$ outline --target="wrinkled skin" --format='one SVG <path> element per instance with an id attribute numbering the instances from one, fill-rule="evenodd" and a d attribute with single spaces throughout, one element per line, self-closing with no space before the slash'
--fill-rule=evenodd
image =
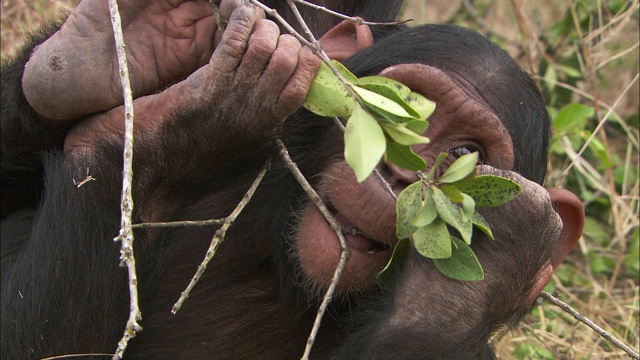
<path id="1" fill-rule="evenodd" d="M 482 282 L 458 282 L 442 276 L 429 261 L 412 250 L 393 287 L 380 292 L 374 278 L 389 259 L 395 242 L 395 203 L 378 178 L 371 177 L 359 185 L 342 157 L 342 134 L 330 121 L 297 112 L 321 62 L 290 35 L 285 35 L 256 8 L 224 0 L 219 7 L 230 24 L 220 35 L 206 1 L 144 1 L 120 3 L 130 55 L 136 110 L 135 195 L 135 221 L 222 218 L 236 205 L 266 157 L 275 153 L 273 143 L 280 136 L 342 225 L 358 228 L 358 235 L 346 235 L 351 254 L 337 291 L 344 303 L 336 303 L 325 320 L 312 355 L 320 359 L 444 359 L 492 358 L 486 341 L 496 329 L 519 318 L 549 280 L 552 271 L 578 240 L 582 225 L 582 208 L 576 198 L 564 190 L 547 190 L 515 171 L 519 152 L 507 123 L 478 90 L 484 79 L 460 76 L 423 63 L 411 62 L 386 66 L 375 71 L 402 82 L 438 104 L 426 133 L 432 142 L 413 149 L 431 164 L 441 151 L 452 154 L 441 167 L 443 171 L 459 153 L 479 150 L 483 164 L 478 172 L 508 177 L 523 185 L 523 194 L 507 205 L 480 211 L 492 226 L 496 241 L 475 233 L 472 245 L 487 274 Z M 126 281 L 117 266 L 117 247 L 107 240 L 116 235 L 123 111 L 118 82 L 109 68 L 115 63 L 113 50 L 105 45 L 109 32 L 103 2 L 84 0 L 60 31 L 35 50 L 21 80 L 26 99 L 45 121 L 68 124 L 63 150 L 45 159 L 48 175 L 44 200 L 26 238 L 10 239 L 17 252 L 5 252 L 7 239 L 3 229 L 2 356 L 46 356 L 68 353 L 113 351 L 127 315 Z M 132 343 L 127 355 L 142 358 L 299 358 L 315 313 L 316 291 L 327 288 L 341 252 L 337 238 L 313 204 L 307 204 L 299 188 L 278 163 L 229 234 L 200 283 L 175 320 L 168 311 L 200 261 L 213 232 L 208 229 L 149 230 L 136 233 L 136 257 L 140 263 L 144 330 Z M 357 52 L 373 41 L 369 29 L 344 22 L 322 39 L 331 55 Z M 415 174 L 390 164 L 380 164 L 379 169 L 396 194 L 417 178 Z M 67 53 L 62 65 L 78 60 L 76 36 L 89 39 L 81 53 L 85 61 L 51 76 L 51 54 Z M 63 179 L 84 177 L 88 166 L 97 180 L 77 189 Z M 395 50 L 372 46 L 373 56 Z M 56 90 L 41 85 L 38 79 L 60 86 Z M 7 223 L 16 227 L 17 213 L 7 217 Z M 102 70 L 88 80 L 87 69 Z M 55 306 L 62 303 L 85 316 Z M 62 333 L 71 335 L 56 342 L 51 339 Z"/>
<path id="2" fill-rule="evenodd" d="M 23 79 L 23 88 L 29 102 L 35 109 L 51 119 L 64 120 L 111 108 L 122 103 L 121 86 L 107 1 L 83 0 L 60 29 L 48 41 L 41 45 L 36 54 L 27 65 Z M 214 37 L 220 38 L 208 1 L 162 1 L 144 0 L 119 2 L 125 43 L 129 44 L 128 58 L 133 92 L 137 96 L 149 94 L 180 78 L 188 75 L 209 62 L 215 45 Z M 79 83 L 74 79 L 81 78 L 91 72 L 91 78 Z M 46 90 L 40 85 L 42 81 L 54 85 Z M 159 12 L 166 12 L 166 17 L 153 16 Z M 92 55 L 81 58 L 77 55 L 83 53 Z"/>

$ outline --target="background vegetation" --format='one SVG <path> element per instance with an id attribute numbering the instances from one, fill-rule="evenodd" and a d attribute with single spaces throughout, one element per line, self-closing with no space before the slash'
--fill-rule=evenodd
<path id="1" fill-rule="evenodd" d="M 572 190 L 584 201 L 587 217 L 585 232 L 577 248 L 555 274 L 548 289 L 637 351 L 639 347 L 640 236 L 639 225 L 639 67 L 639 0 L 546 0 L 538 1 L 516 0 L 407 0 L 403 18 L 414 18 L 413 24 L 432 22 L 460 24 L 477 30 L 502 46 L 532 74 L 543 91 L 556 128 L 553 144 L 547 186 L 561 186 Z M 612 346 L 589 328 L 551 304 L 540 301 L 529 316 L 513 331 L 502 331 L 493 338 L 500 359 L 623 359 L 628 357 L 623 351 Z M 41 22 L 54 20 L 74 7 L 72 0 L 1 0 L 1 57 L 7 60 L 23 40 L 25 29 L 34 28 Z"/>

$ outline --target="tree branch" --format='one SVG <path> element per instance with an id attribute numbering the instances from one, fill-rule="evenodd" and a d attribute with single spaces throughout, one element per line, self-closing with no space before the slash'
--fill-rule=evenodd
<path id="1" fill-rule="evenodd" d="M 121 22 L 118 6 L 116 0 L 109 0 L 109 7 L 118 61 L 118 66 L 123 92 L 125 112 L 125 126 L 123 160 L 123 179 L 121 199 L 121 224 L 120 233 L 113 241 L 121 241 L 121 253 L 120 258 L 121 266 L 126 265 L 128 272 L 128 278 L 130 297 L 130 314 L 122 337 L 112 359 L 121 359 L 130 339 L 135 337 L 136 333 L 142 331 L 142 327 L 138 323 L 142 318 L 138 303 L 138 295 L 136 267 L 133 245 L 134 237 L 132 225 L 132 216 L 134 204 L 132 196 L 133 162 L 133 147 L 134 139 L 133 132 L 134 118 L 133 99 Z"/>
<path id="2" fill-rule="evenodd" d="M 320 11 L 327 13 L 336 17 L 351 21 L 359 25 L 385 26 L 386 25 L 399 25 L 404 24 L 408 22 L 413 21 L 413 19 L 409 19 L 401 21 L 389 22 L 374 22 L 366 21 L 359 17 L 351 17 L 325 7 L 303 0 L 292 0 L 295 2 L 300 4 L 314 9 Z"/>
<path id="3" fill-rule="evenodd" d="M 198 227 L 218 225 L 224 224 L 225 219 L 209 219 L 207 220 L 186 220 L 166 222 L 156 222 L 140 223 L 134 224 L 131 226 L 135 229 L 140 228 L 159 228 L 182 227 Z"/>
<path id="4" fill-rule="evenodd" d="M 337 235 L 339 239 L 341 248 L 341 255 L 337 266 L 335 270 L 329 287 L 317 312 L 312 330 L 308 338 L 304 353 L 301 359 L 308 360 L 326 309 L 332 300 L 334 294 L 343 272 L 349 256 L 349 250 L 340 225 L 335 219 L 329 210 L 290 157 L 284 143 L 278 139 L 277 142 L 280 156 L 286 167 L 296 179 L 310 199 L 323 215 L 331 228 Z"/>
<path id="5" fill-rule="evenodd" d="M 258 186 L 261 182 L 271 165 L 271 157 L 265 163 L 263 167 L 254 180 L 252 184 L 234 210 L 223 221 L 222 227 L 216 231 L 214 236 L 207 251 L 204 259 L 198 267 L 198 270 L 191 280 L 187 287 L 182 293 L 180 297 L 171 310 L 172 314 L 176 314 L 188 297 L 191 291 L 197 283 L 204 272 L 208 264 L 215 254 L 219 246 L 224 240 L 227 231 L 244 208 L 249 202 L 253 196 Z"/>
<path id="6" fill-rule="evenodd" d="M 559 307 L 566 312 L 570 314 L 579 321 L 584 323 L 596 332 L 602 337 L 627 353 L 632 359 L 640 360 L 640 354 L 621 342 L 599 326 L 566 303 L 547 292 L 542 292 L 539 296 Z"/>

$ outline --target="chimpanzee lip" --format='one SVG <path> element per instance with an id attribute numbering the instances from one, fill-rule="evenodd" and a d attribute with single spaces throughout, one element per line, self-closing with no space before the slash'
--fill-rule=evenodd
<path id="1" fill-rule="evenodd" d="M 373 254 L 391 249 L 392 249 L 393 245 L 382 242 L 372 237 L 362 230 L 351 224 L 349 219 L 337 209 L 334 206 L 328 198 L 324 202 L 328 209 L 340 226 L 340 229 L 345 237 L 347 244 L 351 249 L 369 254 Z M 359 239 L 367 240 L 370 244 L 362 246 L 363 241 Z"/>

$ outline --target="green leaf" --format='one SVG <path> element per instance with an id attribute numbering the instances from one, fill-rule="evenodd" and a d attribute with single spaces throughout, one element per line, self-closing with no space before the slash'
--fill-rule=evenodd
<path id="1" fill-rule="evenodd" d="M 444 183 L 454 183 L 462 180 L 472 173 L 476 166 L 478 159 L 478 152 L 473 152 L 475 153 L 467 154 L 462 156 L 457 159 L 453 163 L 438 180 L 439 182 Z"/>
<path id="2" fill-rule="evenodd" d="M 492 239 L 494 239 L 494 237 L 490 228 L 489 224 L 483 216 L 477 212 L 474 212 L 471 217 L 471 220 L 473 224 Z"/>
<path id="3" fill-rule="evenodd" d="M 401 145 L 394 142 L 387 142 L 386 148 L 386 152 L 387 160 L 396 165 L 409 170 L 416 171 L 421 171 L 426 169 L 426 164 L 424 160 L 419 156 L 413 152 L 410 146 Z"/>
<path id="4" fill-rule="evenodd" d="M 445 222 L 439 219 L 437 219 L 430 224 L 419 228 L 413 233 L 413 240 L 414 246 L 419 253 L 426 257 L 433 259 L 439 259 L 448 258 L 452 255 L 451 236 L 449 233 Z"/>
<path id="5" fill-rule="evenodd" d="M 560 133 L 563 132 L 575 132 L 584 129 L 587 120 L 595 115 L 595 110 L 593 107 L 587 106 L 577 103 L 572 103 L 563 107 L 558 114 L 554 121 L 554 125 L 556 132 Z"/>
<path id="6" fill-rule="evenodd" d="M 444 185 L 438 188 L 452 201 L 456 203 L 460 203 L 464 200 L 462 192 L 456 188 L 452 186 L 448 185 Z"/>
<path id="7" fill-rule="evenodd" d="M 547 91 L 552 92 L 556 86 L 557 82 L 557 74 L 556 69 L 552 66 L 548 66 L 546 70 L 544 75 L 544 79 L 546 83 Z"/>
<path id="8" fill-rule="evenodd" d="M 406 187 L 398 196 L 396 204 L 397 217 L 396 234 L 399 239 L 403 239 L 408 238 L 415 232 L 417 228 L 411 225 L 411 221 L 422 206 L 422 181 L 418 181 Z"/>
<path id="9" fill-rule="evenodd" d="M 472 184 L 460 190 L 472 197 L 475 201 L 477 206 L 484 207 L 493 207 L 502 205 L 510 201 L 520 194 L 522 190 L 519 184 L 509 179 L 502 177 L 490 175 L 482 175 L 476 177 Z"/>
<path id="10" fill-rule="evenodd" d="M 465 188 L 472 184 L 477 174 L 477 166 L 469 175 L 461 180 L 458 181 L 450 184 L 454 186 L 460 190 Z"/>
<path id="11" fill-rule="evenodd" d="M 454 246 L 451 257 L 446 259 L 432 259 L 435 265 L 441 273 L 450 278 L 465 281 L 476 281 L 484 279 L 484 272 L 481 265 L 478 260 L 473 251 L 464 241 L 452 236 L 451 238 L 456 246 Z"/>
<path id="12" fill-rule="evenodd" d="M 343 64 L 336 60 L 331 60 L 332 64 L 348 83 L 355 84 L 355 85 L 359 84 L 359 79 L 344 66 Z M 330 68 L 329 71 L 331 71 Z"/>
<path id="13" fill-rule="evenodd" d="M 405 100 L 411 94 L 411 90 L 405 85 L 395 80 L 389 78 L 378 76 L 369 76 L 359 79 L 358 86 L 376 93 L 390 99 L 404 108 L 410 116 L 417 119 L 420 118 L 420 114 L 409 105 Z"/>
<path id="14" fill-rule="evenodd" d="M 440 218 L 457 230 L 465 241 L 465 242 L 470 243 L 473 229 L 471 219 L 465 216 L 463 210 L 449 199 L 445 195 L 438 187 L 432 187 L 431 190 L 437 211 L 440 216 Z"/>
<path id="15" fill-rule="evenodd" d="M 359 86 L 369 89 L 369 90 L 377 92 L 383 95 L 386 95 L 386 93 L 393 94 L 401 97 L 403 102 L 405 102 L 404 98 L 408 97 L 411 93 L 411 89 L 405 85 L 393 79 L 381 76 L 366 76 L 359 79 Z M 381 93 L 372 89 L 380 89 L 384 88 Z M 390 98 L 390 96 L 386 96 Z"/>
<path id="16" fill-rule="evenodd" d="M 327 65 L 323 63 L 312 83 L 304 101 L 303 106 L 317 115 L 329 117 L 349 117 L 356 106 L 356 100 L 349 95 L 345 86 L 333 73 Z"/>
<path id="17" fill-rule="evenodd" d="M 345 159 L 354 171 L 358 182 L 362 182 L 367 178 L 377 165 L 385 151 L 386 147 L 386 140 L 382 130 L 374 118 L 368 113 L 357 105 L 347 123 L 344 135 L 345 149 L 344 151 Z"/>
<path id="18" fill-rule="evenodd" d="M 466 194 L 462 193 L 461 194 L 462 198 L 464 199 L 460 202 L 462 202 L 462 206 L 463 212 L 465 217 L 470 218 L 472 217 L 475 211 L 475 202 L 472 197 Z"/>
<path id="19" fill-rule="evenodd" d="M 386 133 L 392 139 L 399 144 L 408 146 L 412 145 L 421 144 L 426 144 L 430 142 L 430 140 L 423 136 L 419 135 L 408 129 L 403 124 L 399 124 L 386 122 L 380 122 L 380 124 Z"/>
<path id="20" fill-rule="evenodd" d="M 390 260 L 382 271 L 378 273 L 377 277 L 377 281 L 381 288 L 388 288 L 392 286 L 397 274 L 398 270 L 402 268 L 405 263 L 409 253 L 409 238 L 400 239 L 394 248 L 392 255 Z"/>
<path id="21" fill-rule="evenodd" d="M 426 177 L 425 180 L 428 181 L 432 180 L 435 175 L 435 171 L 439 168 L 440 164 L 448 157 L 448 153 L 444 152 L 443 152 L 439 154 Z"/>
<path id="22" fill-rule="evenodd" d="M 424 134 L 428 128 L 429 123 L 427 121 L 423 120 L 412 120 L 410 121 L 405 123 L 406 128 L 411 131 L 419 135 L 424 135 Z"/>
<path id="23" fill-rule="evenodd" d="M 367 105 L 373 107 L 378 110 L 400 117 L 409 119 L 413 118 L 401 105 L 388 98 L 384 96 L 358 86 L 353 85 L 353 89 L 362 99 Z"/>
<path id="24" fill-rule="evenodd" d="M 608 150 L 604 143 L 598 139 L 594 137 L 590 141 L 588 146 L 595 156 L 601 161 L 603 166 L 609 168 L 613 166 L 613 163 Z"/>
<path id="25" fill-rule="evenodd" d="M 572 67 L 559 64 L 556 64 L 557 69 L 565 74 L 570 77 L 579 79 L 583 79 L 584 77 L 583 73 L 579 70 Z"/>
<path id="26" fill-rule="evenodd" d="M 376 120 L 382 123 L 392 123 L 403 124 L 409 121 L 409 118 L 397 116 L 384 111 L 380 109 L 365 102 L 366 107 L 368 112 L 376 118 Z"/>
<path id="27" fill-rule="evenodd" d="M 413 109 L 419 113 L 419 120 L 425 120 L 432 115 L 436 108 L 436 103 L 428 99 L 419 93 L 415 92 L 411 92 L 409 96 L 405 98 L 406 103 Z"/>
<path id="28" fill-rule="evenodd" d="M 437 216 L 437 212 L 433 198 L 430 191 L 427 191 L 425 200 L 422 205 L 422 206 L 410 222 L 413 226 L 417 227 L 421 227 L 426 226 L 433 222 Z"/>

